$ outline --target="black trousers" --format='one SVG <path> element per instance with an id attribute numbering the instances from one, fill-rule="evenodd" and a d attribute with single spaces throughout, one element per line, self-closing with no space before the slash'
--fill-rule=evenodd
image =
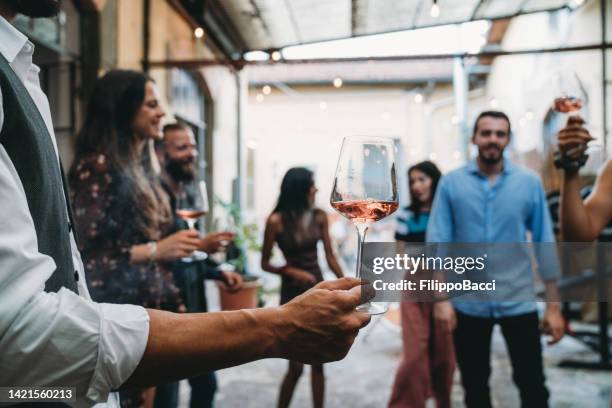
<path id="1" fill-rule="evenodd" d="M 497 319 L 476 317 L 471 316 L 457 312 L 457 326 L 454 333 L 454 338 L 457 362 L 461 373 L 462 382 L 465 392 L 465 403 L 468 408 L 492 408 L 490 395 L 489 380 L 491 369 L 490 359 L 492 330 L 495 324 L 500 325 L 508 349 L 513 371 L 513 380 L 519 389 L 521 400 L 521 406 L 525 408 L 534 408 L 547 407 L 549 394 L 545 385 L 540 338 L 539 320 L 536 312 Z"/>

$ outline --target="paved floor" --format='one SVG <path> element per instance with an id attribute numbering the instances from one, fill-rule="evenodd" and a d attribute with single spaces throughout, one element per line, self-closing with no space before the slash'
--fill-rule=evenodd
<path id="1" fill-rule="evenodd" d="M 325 365 L 326 381 L 326 407 L 379 408 L 386 406 L 401 350 L 400 328 L 384 320 L 378 323 L 374 321 L 359 337 L 345 360 Z M 612 389 L 612 372 L 602 372 L 564 369 L 557 367 L 557 363 L 565 358 L 580 359 L 595 359 L 595 355 L 574 339 L 566 338 L 555 347 L 545 347 L 545 361 L 548 384 L 551 391 L 551 406 L 562 408 L 570 407 L 609 408 Z M 219 390 L 217 397 L 217 408 L 266 408 L 275 406 L 279 384 L 285 372 L 287 363 L 282 359 L 263 360 L 218 372 Z M 493 402 L 496 407 L 519 407 L 518 395 L 511 381 L 511 369 L 500 332 L 496 330 L 494 334 L 492 367 L 493 373 L 491 381 Z M 292 408 L 311 407 L 309 372 L 307 368 L 298 385 L 292 404 Z M 453 393 L 453 407 L 463 407 L 462 390 L 457 373 Z M 187 383 L 182 383 L 181 392 L 182 407 L 186 407 L 189 390 Z"/>

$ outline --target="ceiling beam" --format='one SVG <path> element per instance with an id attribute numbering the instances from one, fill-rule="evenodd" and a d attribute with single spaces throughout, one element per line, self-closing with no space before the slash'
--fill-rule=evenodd
<path id="1" fill-rule="evenodd" d="M 485 3 L 489 1 L 490 0 L 480 0 L 474 9 L 472 14 L 470 18 L 470 21 L 473 21 L 476 17 L 480 9 Z"/>
<path id="2" fill-rule="evenodd" d="M 351 36 L 355 36 L 356 34 L 356 30 L 358 22 L 357 20 L 358 16 L 358 6 L 359 0 L 351 0 Z"/>
<path id="3" fill-rule="evenodd" d="M 486 57 L 514 56 L 535 54 L 577 52 L 612 49 L 612 43 L 605 43 L 568 47 L 548 48 L 530 49 L 507 51 L 500 50 L 490 51 L 484 51 L 477 53 L 471 53 L 431 54 L 418 55 L 364 58 L 335 58 L 283 60 L 282 62 L 256 61 L 242 61 L 242 65 L 269 65 L 280 64 L 293 65 L 298 64 L 321 63 L 371 62 L 401 61 L 432 60 L 462 58 L 472 58 L 474 59 Z M 173 60 L 151 61 L 149 66 L 158 68 L 183 67 L 196 68 L 200 66 L 223 65 L 230 65 L 236 62 L 220 59 L 195 59 L 191 60 Z"/>

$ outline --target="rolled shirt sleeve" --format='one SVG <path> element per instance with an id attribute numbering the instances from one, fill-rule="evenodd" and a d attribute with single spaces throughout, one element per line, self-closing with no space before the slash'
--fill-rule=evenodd
<path id="1" fill-rule="evenodd" d="M 38 252 L 36 234 L 23 188 L 13 165 L 4 148 L 0 146 L 0 206 L 4 214 L 0 219 L 0 386 L 66 386 L 77 387 L 77 405 L 84 406 L 107 401 L 110 392 L 123 384 L 131 375 L 142 358 L 148 340 L 149 322 L 147 311 L 140 306 L 101 304 L 93 302 L 65 289 L 55 293 L 44 292 L 44 284 L 56 268 L 51 258 Z"/>

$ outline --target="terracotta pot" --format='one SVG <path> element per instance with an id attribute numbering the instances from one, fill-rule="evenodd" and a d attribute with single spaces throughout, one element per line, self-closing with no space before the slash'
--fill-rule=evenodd
<path id="1" fill-rule="evenodd" d="M 217 282 L 218 288 L 219 286 L 221 310 L 235 310 L 256 308 L 258 305 L 258 300 L 257 293 L 258 289 L 261 284 L 259 280 L 255 280 L 251 281 L 245 281 L 241 289 L 235 292 L 232 292 L 227 289 L 226 285 L 220 282 Z"/>

